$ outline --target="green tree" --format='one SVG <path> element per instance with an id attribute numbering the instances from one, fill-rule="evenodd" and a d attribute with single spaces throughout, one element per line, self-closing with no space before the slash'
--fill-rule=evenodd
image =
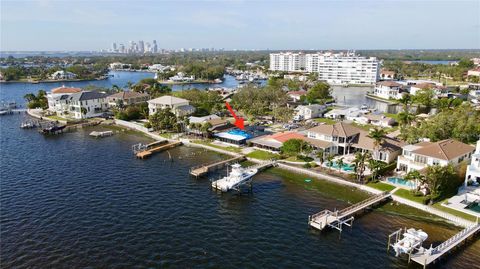
<path id="1" fill-rule="evenodd" d="M 295 156 L 299 154 L 302 150 L 303 144 L 304 146 L 304 141 L 300 139 L 290 139 L 286 141 L 285 141 L 282 146 L 281 148 L 281 152 L 289 156 Z"/>
<path id="2" fill-rule="evenodd" d="M 456 193 L 458 187 L 460 182 L 457 177 L 455 169 L 452 165 L 442 166 L 436 165 L 426 167 L 425 180 L 434 199 L 444 197 Z"/>
<path id="3" fill-rule="evenodd" d="M 327 166 L 330 168 L 328 169 L 332 169 L 333 165 L 334 154 L 333 156 L 333 154 L 329 154 L 329 156 L 328 154 L 326 158 L 327 164 Z"/>
<path id="4" fill-rule="evenodd" d="M 164 108 L 166 109 L 160 109 L 154 114 L 149 116 L 149 121 L 153 129 L 156 130 L 170 131 L 174 129 L 176 122 L 177 124 L 177 119 L 174 113 L 173 114 L 169 108 Z"/>
<path id="5" fill-rule="evenodd" d="M 320 165 L 324 165 L 323 164 L 325 161 L 325 153 L 323 149 L 319 149 L 318 151 L 317 149 L 316 155 L 319 160 L 320 164 Z"/>
<path id="6" fill-rule="evenodd" d="M 374 140 L 373 142 L 374 150 L 374 154 L 375 156 L 376 152 L 382 144 L 384 140 L 385 134 L 385 133 L 384 129 L 383 129 L 376 127 L 372 129 L 371 129 L 368 135 L 368 137 Z"/>
<path id="7" fill-rule="evenodd" d="M 339 172 L 340 172 L 344 164 L 344 158 L 342 157 L 337 160 L 337 164 Z"/>
<path id="8" fill-rule="evenodd" d="M 330 87 L 327 83 L 323 82 L 317 82 L 316 84 L 307 91 L 306 97 L 306 101 L 310 103 L 317 103 L 315 102 L 324 103 L 329 98 L 331 98 L 331 91 Z"/>

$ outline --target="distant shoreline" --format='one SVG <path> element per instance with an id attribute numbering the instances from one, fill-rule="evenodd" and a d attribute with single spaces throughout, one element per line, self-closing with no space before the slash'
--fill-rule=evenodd
<path id="1" fill-rule="evenodd" d="M 26 83 L 33 84 L 46 83 L 65 82 L 76 82 L 91 81 L 95 81 L 104 80 L 108 79 L 108 76 L 104 76 L 106 77 L 102 77 L 93 79 L 75 79 L 55 80 L 40 80 L 36 81 L 26 80 L 16 80 L 8 81 L 0 80 L 0 83 Z"/>

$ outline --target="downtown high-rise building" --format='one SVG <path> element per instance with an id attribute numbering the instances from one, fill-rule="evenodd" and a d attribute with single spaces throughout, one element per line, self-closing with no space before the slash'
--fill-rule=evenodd
<path id="1" fill-rule="evenodd" d="M 158 46 L 156 40 L 153 40 L 152 51 L 152 53 L 157 53 L 158 51 Z"/>
<path id="2" fill-rule="evenodd" d="M 139 40 L 138 45 L 138 51 L 136 52 L 142 53 L 146 52 L 145 51 L 144 41 L 143 40 Z"/>

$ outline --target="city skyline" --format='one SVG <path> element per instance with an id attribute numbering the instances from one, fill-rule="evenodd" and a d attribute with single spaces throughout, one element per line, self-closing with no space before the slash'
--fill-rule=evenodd
<path id="1" fill-rule="evenodd" d="M 158 3 L 150 1 L 125 2 L 100 1 L 13 1 L 1 1 L 1 38 L 0 47 L 2 51 L 62 50 L 81 51 L 97 51 L 108 48 L 116 40 L 158 40 L 158 49 L 199 48 L 224 48 L 228 50 L 241 49 L 270 49 L 274 50 L 317 49 L 472 49 L 480 48 L 480 28 L 479 17 L 480 3 L 476 1 L 445 1 L 433 4 L 429 1 L 331 1 L 283 1 L 279 2 L 265 1 L 163 1 Z"/>

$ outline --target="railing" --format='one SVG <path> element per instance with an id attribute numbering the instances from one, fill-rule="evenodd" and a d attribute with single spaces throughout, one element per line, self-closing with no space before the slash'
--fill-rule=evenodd
<path id="1" fill-rule="evenodd" d="M 244 156 L 239 156 L 230 159 L 219 161 L 214 161 L 207 163 L 195 166 L 192 166 L 190 169 L 190 171 L 194 171 L 193 170 L 205 167 L 208 167 L 214 165 L 218 163 L 223 163 L 233 161 L 239 159 L 244 158 Z"/>
<path id="2" fill-rule="evenodd" d="M 377 194 L 379 195 L 372 196 L 356 204 L 350 206 L 346 208 L 339 211 L 338 212 L 339 215 L 343 215 L 343 214 L 356 208 L 359 208 L 366 204 L 368 204 L 378 199 L 379 200 L 381 200 L 390 195 L 390 193 L 388 192 L 384 192 L 381 194 Z"/>
<path id="3" fill-rule="evenodd" d="M 432 250 L 431 254 L 439 253 L 440 252 L 445 248 L 454 243 L 455 243 L 465 235 L 476 229 L 478 229 L 480 228 L 480 224 L 476 224 L 476 225 L 471 226 L 463 230 L 436 247 Z"/>

